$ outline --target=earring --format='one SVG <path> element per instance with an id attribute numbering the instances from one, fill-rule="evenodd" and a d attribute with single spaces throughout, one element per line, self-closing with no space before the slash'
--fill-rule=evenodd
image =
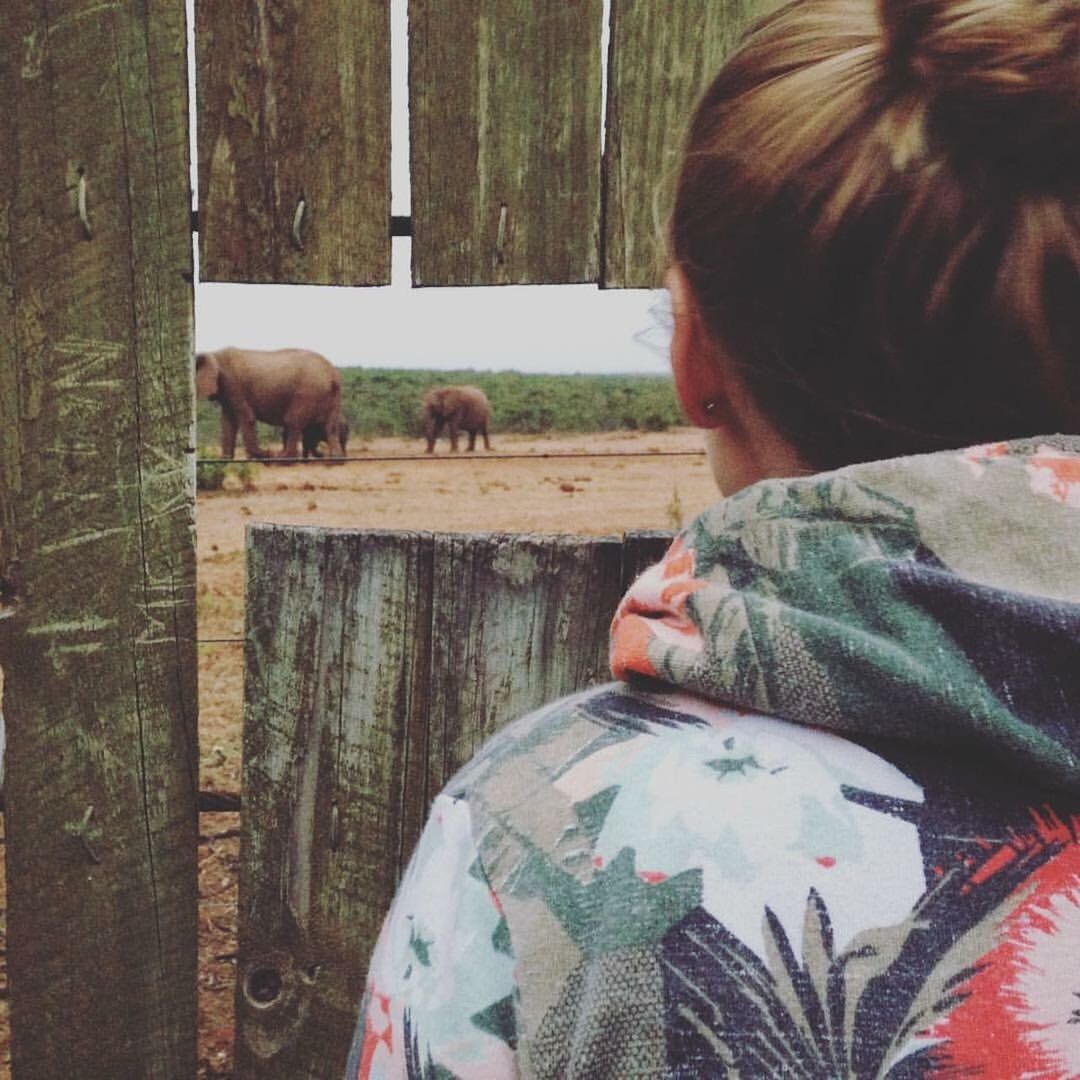
<path id="1" fill-rule="evenodd" d="M 715 414 L 718 407 L 718 402 L 714 399 L 709 399 L 703 403 L 702 409 L 707 415 L 711 416 Z"/>

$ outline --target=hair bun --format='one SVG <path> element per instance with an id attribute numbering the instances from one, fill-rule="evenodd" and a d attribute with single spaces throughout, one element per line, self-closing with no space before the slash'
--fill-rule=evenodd
<path id="1" fill-rule="evenodd" d="M 1009 168 L 1030 175 L 1059 174 L 1066 154 L 1075 159 L 1080 138 L 1080 0 L 878 0 L 887 62 L 908 86 L 926 92 L 931 130 L 940 150 L 956 158 L 1008 163 Z"/>

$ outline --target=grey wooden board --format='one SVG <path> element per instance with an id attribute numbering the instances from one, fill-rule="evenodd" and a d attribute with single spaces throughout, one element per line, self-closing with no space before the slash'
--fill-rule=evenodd
<path id="1" fill-rule="evenodd" d="M 441 537 L 436 549 L 432 643 L 432 693 L 429 709 L 431 783 L 434 789 L 461 767 L 502 724 L 550 700 L 609 678 L 607 629 L 621 593 L 621 544 L 618 540 L 552 536 L 458 534 Z"/>
<path id="2" fill-rule="evenodd" d="M 437 0 L 409 0 L 409 18 L 412 253 L 413 283 L 419 285 L 595 282 L 598 276 L 598 254 L 602 0 L 577 0 L 571 3 L 535 3 L 531 0 L 472 0 L 468 5 Z"/>
<path id="3" fill-rule="evenodd" d="M 244 740 L 244 842 L 240 878 L 236 1077 L 340 1077 L 365 975 L 357 954 L 375 938 L 383 906 L 399 871 L 401 843 L 393 834 L 404 802 L 411 744 L 407 736 L 426 714 L 425 596 L 430 594 L 431 539 L 412 534 L 386 538 L 257 525 L 249 532 Z"/>
<path id="4" fill-rule="evenodd" d="M 621 594 L 622 544 L 616 539 L 369 532 L 258 525 L 249 530 L 244 759 L 244 843 L 241 866 L 236 1075 L 241 1078 L 336 1077 L 341 1074 L 375 937 L 435 794 L 499 726 L 547 701 L 608 677 L 608 625 Z"/>
<path id="5" fill-rule="evenodd" d="M 658 287 L 662 282 L 666 253 L 664 231 L 670 210 L 684 135 L 696 100 L 709 83 L 753 16 L 770 4 L 770 0 L 682 0 L 675 3 L 659 3 L 654 0 L 611 0 L 611 34 L 606 111 L 606 134 L 603 187 L 602 287 Z"/>
<path id="6" fill-rule="evenodd" d="M 193 469 L 186 453 L 191 429 L 192 288 L 184 6 L 79 0 L 6 0 L 0 7 L 0 347 L 0 661 L 5 671 L 7 938 L 14 1076 L 24 1078 L 192 1077 L 196 1070 L 197 786 Z"/>
<path id="7" fill-rule="evenodd" d="M 354 285 L 384 284 L 390 281 L 390 97 L 389 0 L 261 0 L 255 3 L 196 0 L 196 29 L 199 171 L 200 276 L 202 280 Z"/>

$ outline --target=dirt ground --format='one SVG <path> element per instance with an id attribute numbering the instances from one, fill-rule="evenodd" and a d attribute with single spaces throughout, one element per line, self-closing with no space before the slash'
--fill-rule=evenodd
<path id="1" fill-rule="evenodd" d="M 197 505 L 199 675 L 201 788 L 222 792 L 239 792 L 241 767 L 242 657 L 245 527 L 251 522 L 466 532 L 533 532 L 613 536 L 630 529 L 677 529 L 717 497 L 697 431 L 677 430 L 660 433 L 619 433 L 533 438 L 501 435 L 490 452 L 449 454 L 444 443 L 429 458 L 417 440 L 381 439 L 350 445 L 350 461 L 340 465 L 251 466 L 247 482 L 231 476 L 222 492 L 200 493 Z M 199 1005 L 199 1080 L 224 1080 L 231 1076 L 239 821 L 236 813 L 202 814 L 199 857 L 200 919 Z M 0 1078 L 7 1075 L 6 975 L 0 951 Z"/>

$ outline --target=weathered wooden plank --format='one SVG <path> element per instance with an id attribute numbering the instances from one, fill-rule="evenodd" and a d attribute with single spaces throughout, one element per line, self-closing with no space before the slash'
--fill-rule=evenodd
<path id="1" fill-rule="evenodd" d="M 774 2 L 766 0 L 681 0 L 677 3 L 657 3 L 653 0 L 611 0 L 609 65 L 606 113 L 606 135 L 603 176 L 602 287 L 655 287 L 661 284 L 665 257 L 663 231 L 670 208 L 682 141 L 693 105 L 753 17 Z"/>
<path id="2" fill-rule="evenodd" d="M 0 661 L 6 674 L 7 774 L 5 779 L 8 941 L 13 1068 L 17 1077 L 191 1077 L 196 1068 L 197 782 L 194 622 L 193 476 L 185 455 L 191 428 L 192 303 L 184 7 L 172 3 L 6 0 L 0 9 L 0 174 L 0 535 Z"/>
<path id="3" fill-rule="evenodd" d="M 430 645 L 431 537 L 405 533 L 383 535 L 256 525 L 249 533 L 243 820 L 246 840 L 242 851 L 237 1012 L 236 1075 L 240 1078 L 339 1077 L 342 1073 L 369 952 L 407 853 L 400 835 L 403 821 L 418 822 L 427 805 L 422 753 L 425 738 Z"/>
<path id="4" fill-rule="evenodd" d="M 602 0 L 544 3 L 527 0 L 476 0 L 464 5 L 439 0 L 409 0 L 409 18 L 412 252 L 413 281 L 416 286 L 597 281 L 598 269 L 599 174 Z"/>
<path id="5" fill-rule="evenodd" d="M 389 0 L 255 0 L 254 4 L 199 0 L 196 5 L 196 45 L 198 82 L 200 269 L 201 280 L 358 285 L 390 282 L 390 89 Z"/>
<path id="6" fill-rule="evenodd" d="M 621 544 L 617 539 L 552 536 L 446 534 L 436 538 L 434 584 L 429 766 L 436 789 L 471 757 L 502 724 L 546 702 L 608 678 L 608 634 L 611 618 L 621 593 Z"/>
<path id="7" fill-rule="evenodd" d="M 607 627 L 619 592 L 620 544 L 613 540 L 351 532 L 256 525 L 249 534 L 248 633 L 244 759 L 244 845 L 240 883 L 237 1077 L 340 1077 L 371 948 L 433 796 L 497 725 L 554 697 L 606 677 Z"/>

